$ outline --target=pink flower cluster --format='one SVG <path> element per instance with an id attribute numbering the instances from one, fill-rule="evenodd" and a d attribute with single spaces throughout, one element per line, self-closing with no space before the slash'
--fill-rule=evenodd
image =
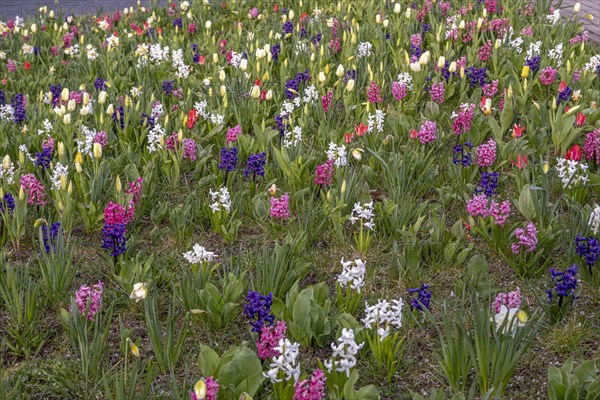
<path id="1" fill-rule="evenodd" d="M 228 128 L 226 138 L 227 142 L 236 142 L 237 140 L 238 135 L 242 134 L 242 129 L 240 125 L 236 125 L 235 127 Z"/>
<path id="2" fill-rule="evenodd" d="M 176 151 L 176 145 L 179 143 L 178 134 L 177 132 L 174 132 L 166 139 L 165 144 L 166 150 L 171 151 Z"/>
<path id="3" fill-rule="evenodd" d="M 480 49 L 478 55 L 479 59 L 483 62 L 485 62 L 490 58 L 492 54 L 493 44 L 491 40 L 488 40 Z"/>
<path id="4" fill-rule="evenodd" d="M 127 224 L 128 221 L 124 207 L 120 204 L 112 202 L 109 202 L 106 207 L 104 211 L 104 224 L 113 226 L 116 224 Z"/>
<path id="5" fill-rule="evenodd" d="M 383 99 L 380 92 L 380 87 L 378 86 L 376 82 L 372 81 L 370 84 L 369 88 L 367 90 L 367 98 L 369 102 L 374 103 L 382 102 L 384 100 Z"/>
<path id="6" fill-rule="evenodd" d="M 258 340 L 256 340 L 257 351 L 258 355 L 263 361 L 271 358 L 280 356 L 279 352 L 275 349 L 279 344 L 279 340 L 285 338 L 287 327 L 285 321 L 277 321 L 274 326 L 263 326 L 262 331 Z"/>
<path id="7" fill-rule="evenodd" d="M 219 391 L 219 385 L 215 379 L 211 376 L 205 378 L 204 381 L 206 385 L 206 395 L 203 399 L 199 399 L 193 391 L 190 391 L 190 400 L 217 400 L 217 396 Z"/>
<path id="8" fill-rule="evenodd" d="M 511 244 L 513 254 L 519 254 L 522 247 L 528 252 L 533 252 L 536 250 L 538 241 L 537 236 L 538 232 L 534 223 L 532 222 L 528 222 L 525 229 L 519 228 L 515 229 L 515 235 L 518 241 Z"/>
<path id="9" fill-rule="evenodd" d="M 474 195 L 473 198 L 467 201 L 466 210 L 471 216 L 475 218 L 479 216 L 486 218 L 489 216 L 493 217 L 497 225 L 503 226 L 510 214 L 510 201 L 506 200 L 500 203 L 493 200 L 489 201 L 485 194 L 478 195 Z"/>
<path id="10" fill-rule="evenodd" d="M 543 85 L 548 86 L 552 84 L 555 80 L 558 71 L 551 66 L 547 66 L 547 67 L 543 69 L 540 75 L 540 80 Z"/>
<path id="11" fill-rule="evenodd" d="M 486 142 L 480 145 L 477 150 L 477 161 L 479 167 L 489 167 L 495 162 L 496 158 L 496 143 L 492 138 Z"/>
<path id="12" fill-rule="evenodd" d="M 287 192 L 278 198 L 274 197 L 271 197 L 270 202 L 271 206 L 270 209 L 270 213 L 271 217 L 279 219 L 284 219 L 286 220 L 290 218 L 289 203 L 289 196 Z"/>
<path id="13" fill-rule="evenodd" d="M 293 400 L 320 400 L 324 398 L 326 388 L 325 383 L 326 379 L 324 374 L 321 370 L 317 368 L 311 376 L 310 380 L 304 380 L 296 382 L 295 390 Z"/>
<path id="14" fill-rule="evenodd" d="M 589 35 L 588 31 L 584 31 L 583 33 L 575 35 L 574 37 L 569 40 L 569 44 L 571 45 L 576 44 L 582 42 L 587 43 L 589 40 Z"/>
<path id="15" fill-rule="evenodd" d="M 99 131 L 94 135 L 93 142 L 96 143 L 100 144 L 102 147 L 103 148 L 107 146 L 108 144 L 108 137 L 106 132 L 104 131 Z"/>
<path id="16" fill-rule="evenodd" d="M 23 189 L 27 195 L 27 204 L 32 205 L 40 206 L 46 204 L 46 195 L 44 192 L 45 187 L 39 182 L 33 174 L 27 174 L 22 176 L 20 180 L 20 184 Z"/>
<path id="17" fill-rule="evenodd" d="M 495 80 L 488 84 L 484 84 L 482 88 L 484 93 L 485 97 L 489 98 L 493 98 L 498 92 L 498 80 Z"/>
<path id="18" fill-rule="evenodd" d="M 444 103 L 445 97 L 445 89 L 444 84 L 445 83 L 442 82 L 438 83 L 433 83 L 431 88 L 430 90 L 431 100 L 440 105 Z"/>
<path id="19" fill-rule="evenodd" d="M 184 140 L 183 138 L 183 152 L 184 150 L 183 157 L 184 159 L 188 159 L 191 161 L 195 161 L 196 159 L 196 143 L 193 139 L 189 138 L 185 138 Z"/>
<path id="20" fill-rule="evenodd" d="M 42 143 L 42 150 L 50 149 L 50 152 L 53 152 L 55 147 L 55 142 L 53 138 L 52 137 L 48 137 L 48 138 L 43 140 Z"/>
<path id="21" fill-rule="evenodd" d="M 492 306 L 495 310 L 496 313 L 500 312 L 501 306 L 503 305 L 507 307 L 508 309 L 519 308 L 521 304 L 521 293 L 518 287 L 515 291 L 507 293 L 499 293 L 496 298 L 492 304 Z"/>
<path id="22" fill-rule="evenodd" d="M 583 148 L 583 152 L 585 155 L 587 160 L 595 160 L 596 164 L 600 164 L 600 128 L 586 134 L 584 143 Z"/>
<path id="23" fill-rule="evenodd" d="M 87 317 L 91 322 L 94 317 L 99 310 L 102 304 L 101 300 L 103 289 L 103 284 L 100 280 L 97 284 L 90 287 L 86 285 L 82 285 L 76 292 L 75 299 L 77 306 L 81 315 L 85 315 L 88 310 Z M 89 304 L 89 310 L 88 307 L 88 302 Z"/>
<path id="24" fill-rule="evenodd" d="M 436 141 L 436 137 L 437 129 L 436 122 L 434 121 L 425 120 L 423 124 L 422 124 L 418 133 L 418 137 L 421 144 L 425 144 Z"/>
<path id="25" fill-rule="evenodd" d="M 407 96 L 407 89 L 406 85 L 401 84 L 398 82 L 394 81 L 391 86 L 392 94 L 394 98 L 398 101 L 400 101 Z"/>
<path id="26" fill-rule="evenodd" d="M 466 133 L 471 129 L 473 117 L 474 116 L 475 104 L 462 104 L 460 110 L 458 114 L 454 120 L 452 129 L 456 135 L 460 135 Z"/>
<path id="27" fill-rule="evenodd" d="M 321 186 L 327 186 L 331 184 L 333 179 L 333 170 L 334 160 L 332 159 L 325 163 L 317 166 L 315 171 L 314 184 Z"/>
<path id="28" fill-rule="evenodd" d="M 322 101 L 322 106 L 325 113 L 326 113 L 330 110 L 329 109 L 333 96 L 333 91 L 329 90 L 326 95 L 323 95 L 321 99 Z"/>

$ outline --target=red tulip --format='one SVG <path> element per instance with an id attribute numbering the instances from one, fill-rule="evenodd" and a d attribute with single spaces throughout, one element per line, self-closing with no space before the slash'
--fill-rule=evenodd
<path id="1" fill-rule="evenodd" d="M 560 92 L 564 91 L 567 87 L 567 84 L 563 81 L 561 81 L 559 85 L 559 92 Z"/>
<path id="2" fill-rule="evenodd" d="M 583 112 L 579 112 L 576 116 L 576 126 L 580 127 L 584 125 L 586 120 L 586 116 Z"/>
<path id="3" fill-rule="evenodd" d="M 581 149 L 579 145 L 575 144 L 566 152 L 565 159 L 575 161 L 579 161 L 581 158 Z"/>
<path id="4" fill-rule="evenodd" d="M 418 135 L 418 131 L 415 129 L 411 129 L 410 132 L 410 139 L 417 139 Z"/>
<path id="5" fill-rule="evenodd" d="M 353 138 L 354 134 L 352 132 L 350 133 L 344 134 L 345 141 L 347 144 L 351 143 L 351 142 Z"/>
<path id="6" fill-rule="evenodd" d="M 362 137 L 368 130 L 368 126 L 363 124 L 362 121 L 360 124 L 355 126 L 355 133 L 358 135 L 356 136 Z"/>
<path id="7" fill-rule="evenodd" d="M 517 158 L 517 162 L 515 162 L 511 160 L 511 163 L 520 169 L 524 169 L 525 168 L 527 164 L 527 160 L 525 155 L 522 155 L 519 153 Z"/>
<path id="8" fill-rule="evenodd" d="M 516 138 L 518 138 L 522 137 L 522 136 L 524 129 L 525 128 L 517 124 L 515 124 L 513 128 L 513 131 L 512 136 Z"/>
<path id="9" fill-rule="evenodd" d="M 192 108 L 188 113 L 188 118 L 187 125 L 188 129 L 192 130 L 197 120 L 197 113 L 196 109 Z"/>
<path id="10" fill-rule="evenodd" d="M 28 71 L 30 69 L 31 65 L 29 61 L 25 61 L 24 63 L 24 67 L 25 71 Z"/>

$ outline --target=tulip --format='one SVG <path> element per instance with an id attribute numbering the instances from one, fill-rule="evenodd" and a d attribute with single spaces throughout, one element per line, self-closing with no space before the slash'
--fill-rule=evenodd
<path id="1" fill-rule="evenodd" d="M 100 143 L 94 143 L 93 146 L 93 154 L 94 158 L 99 159 L 102 157 L 102 147 Z"/>
<path id="2" fill-rule="evenodd" d="M 109 104 L 106 110 L 106 114 L 108 115 L 112 115 L 114 112 L 114 107 L 112 103 L 110 104 Z"/>
<path id="3" fill-rule="evenodd" d="M 455 61 L 452 61 L 449 66 L 448 70 L 451 74 L 452 73 L 456 72 L 457 68 L 457 65 Z"/>
<path id="4" fill-rule="evenodd" d="M 252 88 L 250 93 L 251 97 L 256 99 L 260 97 L 260 88 L 258 85 L 254 85 Z"/>
<path id="5" fill-rule="evenodd" d="M 480 105 L 480 107 L 485 115 L 490 115 L 492 110 L 491 104 L 492 106 L 492 100 L 483 96 Z"/>
<path id="6" fill-rule="evenodd" d="M 242 59 L 239 65 L 239 66 L 242 71 L 246 71 L 248 66 L 248 60 L 246 59 Z"/>
<path id="7" fill-rule="evenodd" d="M 580 11 L 581 5 L 578 1 L 573 7 L 573 9 L 574 13 L 578 13 Z"/>
<path id="8" fill-rule="evenodd" d="M 465 28 L 465 21 L 463 20 L 461 20 L 458 27 L 460 31 L 461 30 L 464 30 Z"/>
<path id="9" fill-rule="evenodd" d="M 219 79 L 220 81 L 224 81 L 226 79 L 226 75 L 224 70 L 222 68 L 219 72 Z"/>
<path id="10" fill-rule="evenodd" d="M 212 26 L 212 22 L 209 20 L 208 19 L 205 23 L 205 28 L 208 30 L 210 30 Z"/>
<path id="11" fill-rule="evenodd" d="M 517 138 L 523 137 L 522 136 L 524 128 L 517 124 L 515 124 L 513 128 L 512 135 L 512 137 Z"/>
<path id="12" fill-rule="evenodd" d="M 260 48 L 256 50 L 256 58 L 259 59 L 260 59 L 266 56 L 267 52 L 263 49 L 260 49 Z"/>
<path id="13" fill-rule="evenodd" d="M 418 62 L 414 62 L 409 65 L 410 69 L 414 72 L 420 72 L 421 70 L 421 64 Z"/>
<path id="14" fill-rule="evenodd" d="M 480 30 L 483 24 L 484 20 L 484 19 L 480 17 L 479 19 L 478 17 L 477 24 L 477 30 Z"/>
<path id="15" fill-rule="evenodd" d="M 128 341 L 131 352 L 136 358 L 139 358 L 140 356 L 140 352 L 138 346 L 132 341 L 128 338 L 127 341 Z"/>
<path id="16" fill-rule="evenodd" d="M 272 196 L 274 196 L 277 192 L 277 187 L 275 183 L 273 183 L 268 190 L 268 193 Z"/>
<path id="17" fill-rule="evenodd" d="M 220 88 L 220 93 L 222 97 L 225 97 L 227 92 L 226 89 L 225 85 L 221 85 Z"/>
<path id="18" fill-rule="evenodd" d="M 401 11 L 401 7 L 400 3 L 395 3 L 394 6 L 393 12 L 397 14 L 399 14 Z"/>
<path id="19" fill-rule="evenodd" d="M 7 171 L 10 169 L 12 162 L 11 164 L 11 159 L 9 155 L 5 155 L 5 156 L 3 159 L 2 166 L 5 171 Z"/>
<path id="20" fill-rule="evenodd" d="M 326 78 L 325 72 L 321 71 L 318 76 L 319 83 L 320 82 L 322 83 L 325 82 Z"/>
<path id="21" fill-rule="evenodd" d="M 576 102 L 580 99 L 581 90 L 579 89 L 575 91 L 574 91 L 572 95 L 572 99 L 575 103 Z"/>
<path id="22" fill-rule="evenodd" d="M 344 76 L 344 69 L 343 65 L 339 64 L 336 70 L 336 76 L 340 77 L 340 78 Z"/>
<path id="23" fill-rule="evenodd" d="M 586 120 L 586 116 L 583 112 L 579 112 L 576 116 L 576 126 L 579 127 L 583 126 L 584 125 Z"/>
<path id="24" fill-rule="evenodd" d="M 117 193 L 121 193 L 122 186 L 121 181 L 119 176 L 117 176 L 115 180 L 115 185 L 116 191 Z"/>
<path id="25" fill-rule="evenodd" d="M 419 64 L 423 65 L 427 65 L 429 63 L 430 59 L 430 53 L 431 52 L 427 51 L 420 56 L 419 60 Z"/>
<path id="26" fill-rule="evenodd" d="M 547 174 L 549 172 L 550 168 L 550 166 L 548 162 L 545 162 L 543 166 L 543 170 L 544 174 Z"/>
<path id="27" fill-rule="evenodd" d="M 201 380 L 198 380 L 194 386 L 194 395 L 195 395 L 197 399 L 201 400 L 206 398 L 207 388 L 206 384 L 204 380 L 200 379 Z"/>
<path id="28" fill-rule="evenodd" d="M 443 68 L 445 65 L 446 60 L 444 56 L 440 56 L 438 60 L 438 64 L 437 65 L 439 69 Z"/>
<path id="29" fill-rule="evenodd" d="M 74 111 L 76 107 L 76 103 L 74 99 L 72 99 L 68 101 L 67 106 L 68 111 L 72 112 L 73 111 Z"/>
<path id="30" fill-rule="evenodd" d="M 526 65 L 522 67 L 521 77 L 524 78 L 528 78 L 530 71 L 530 67 Z"/>
<path id="31" fill-rule="evenodd" d="M 63 122 L 65 125 L 69 125 L 71 122 L 71 114 L 65 114 L 63 117 Z"/>
<path id="32" fill-rule="evenodd" d="M 59 156 L 63 156 L 65 153 L 65 147 L 63 142 L 58 142 L 58 154 Z"/>
<path id="33" fill-rule="evenodd" d="M 362 152 L 364 152 L 364 150 L 360 148 L 357 148 L 353 150 L 352 153 L 353 158 L 359 161 L 361 160 L 362 156 Z"/>
<path id="34" fill-rule="evenodd" d="M 525 168 L 527 164 L 527 160 L 526 156 L 519 153 L 517 158 L 517 162 L 515 162 L 511 160 L 511 163 L 520 169 L 524 169 Z"/>
<path id="35" fill-rule="evenodd" d="M 70 93 L 68 88 L 64 88 L 61 93 L 61 100 L 66 102 L 67 101 L 68 101 L 70 97 Z"/>
<path id="36" fill-rule="evenodd" d="M 105 91 L 103 90 L 99 93 L 98 98 L 98 103 L 100 104 L 104 104 L 106 102 L 108 93 Z"/>
<path id="37" fill-rule="evenodd" d="M 61 174 L 60 179 L 60 186 L 62 190 L 65 190 L 67 187 L 67 179 L 65 174 Z"/>
<path id="38" fill-rule="evenodd" d="M 273 96 L 272 90 L 270 89 L 269 89 L 266 94 L 265 97 L 266 100 L 271 100 Z"/>
<path id="39" fill-rule="evenodd" d="M 573 161 L 580 161 L 581 157 L 581 149 L 579 145 L 576 144 L 566 151 L 565 159 Z"/>
<path id="40" fill-rule="evenodd" d="M 134 284 L 133 289 L 130 295 L 130 299 L 134 299 L 137 302 L 146 298 L 148 293 L 148 287 L 147 283 L 138 283 Z"/>
<path id="41" fill-rule="evenodd" d="M 355 80 L 353 79 L 351 79 L 347 82 L 346 89 L 349 93 L 350 91 L 351 93 L 354 88 L 355 84 Z"/>
<path id="42" fill-rule="evenodd" d="M 406 19 L 410 19 L 411 15 L 411 8 L 407 8 L 405 12 L 405 17 Z"/>

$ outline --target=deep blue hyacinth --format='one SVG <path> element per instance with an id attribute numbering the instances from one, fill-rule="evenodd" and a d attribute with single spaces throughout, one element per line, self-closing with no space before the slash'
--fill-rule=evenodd
<path id="1" fill-rule="evenodd" d="M 10 213 L 14 210 L 15 204 L 12 194 L 8 193 L 4 195 L 3 200 L 4 201 L 0 201 L 0 212 L 4 212 L 6 207 Z"/>
<path id="2" fill-rule="evenodd" d="M 105 80 L 102 78 L 99 77 L 95 79 L 94 86 L 96 90 L 97 94 L 100 91 L 105 90 L 107 86 L 106 85 Z"/>
<path id="3" fill-rule="evenodd" d="M 566 101 L 570 100 L 572 94 L 572 90 L 571 88 L 567 86 L 564 90 L 558 92 L 558 103 L 559 105 L 562 101 Z"/>
<path id="4" fill-rule="evenodd" d="M 275 128 L 279 131 L 281 137 L 283 137 L 287 129 L 289 119 L 286 114 L 286 116 L 282 116 L 279 114 L 275 114 L 275 117 L 274 117 L 276 124 Z"/>
<path id="5" fill-rule="evenodd" d="M 124 129 L 125 125 L 124 112 L 124 107 L 122 106 L 118 106 L 113 112 L 112 117 L 114 122 L 120 124 L 121 129 Z"/>
<path id="6" fill-rule="evenodd" d="M 42 235 L 44 248 L 46 253 L 50 253 L 56 249 L 56 241 L 62 231 L 62 227 L 60 222 L 56 222 L 51 225 L 49 232 L 46 224 L 42 225 Z"/>
<path id="7" fill-rule="evenodd" d="M 431 28 L 431 25 L 426 23 L 422 23 L 422 27 L 423 33 L 427 33 Z"/>
<path id="8" fill-rule="evenodd" d="M 183 25 L 182 20 L 181 18 L 177 18 L 173 20 L 173 27 L 176 28 L 182 29 Z"/>
<path id="9" fill-rule="evenodd" d="M 126 249 L 126 225 L 123 223 L 116 223 L 112 224 L 105 224 L 102 231 L 102 248 L 110 252 L 111 256 L 116 257 L 120 255 L 125 253 Z"/>
<path id="10" fill-rule="evenodd" d="M 344 78 L 344 82 L 347 83 L 348 83 L 349 80 L 354 79 L 356 82 L 357 76 L 357 70 L 353 70 L 355 69 L 351 70 L 348 70 L 345 75 Z"/>
<path id="11" fill-rule="evenodd" d="M 45 147 L 42 152 L 40 152 L 36 153 L 35 158 L 35 165 L 40 166 L 44 169 L 48 169 L 50 166 L 51 161 L 52 157 L 52 149 L 48 147 Z"/>
<path id="12" fill-rule="evenodd" d="M 600 255 L 600 242 L 594 237 L 582 237 L 578 235 L 575 240 L 577 254 L 581 257 L 584 258 L 587 265 L 590 269 L 595 265 Z"/>
<path id="13" fill-rule="evenodd" d="M 482 86 L 486 83 L 487 73 L 487 67 L 479 68 L 474 67 L 470 67 L 465 70 L 466 75 L 470 80 L 471 86 Z"/>
<path id="14" fill-rule="evenodd" d="M 555 294 L 559 297 L 559 307 L 561 306 L 564 300 L 570 296 L 572 296 L 571 303 L 579 297 L 576 296 L 577 280 L 576 276 L 578 269 L 577 265 L 573 264 L 573 266 L 565 270 L 564 272 L 551 268 L 550 271 L 552 277 L 552 281 L 556 284 L 553 289 L 548 289 L 547 292 L 549 303 L 552 303 L 554 295 Z"/>
<path id="15" fill-rule="evenodd" d="M 173 92 L 174 88 L 174 80 L 165 80 L 164 82 L 163 80 L 162 88 L 165 94 L 168 95 L 169 95 Z"/>
<path id="16" fill-rule="evenodd" d="M 144 124 L 149 127 L 150 130 L 154 128 L 155 124 L 155 118 L 152 116 L 142 112 L 140 125 L 142 125 L 143 127 Z"/>
<path id="17" fill-rule="evenodd" d="M 409 294 L 413 295 L 417 294 L 411 300 L 411 309 L 415 309 L 421 311 L 425 309 L 429 309 L 432 293 L 429 289 L 430 285 L 422 283 L 420 288 L 415 288 L 409 289 Z"/>
<path id="18" fill-rule="evenodd" d="M 488 173 L 488 172 L 481 171 L 481 178 L 477 188 L 475 189 L 476 194 L 484 193 L 488 197 L 492 197 L 496 192 L 498 186 L 499 172 L 492 172 Z"/>
<path id="19" fill-rule="evenodd" d="M 460 164 L 464 167 L 470 166 L 472 162 L 472 155 L 470 151 L 468 151 L 472 149 L 472 143 L 469 141 L 462 144 L 456 145 L 453 149 L 453 158 L 452 162 L 456 165 Z"/>
<path id="20" fill-rule="evenodd" d="M 0 90 L 0 105 L 4 105 L 6 102 L 6 98 L 4 90 Z"/>
<path id="21" fill-rule="evenodd" d="M 274 61 L 278 61 L 278 58 L 281 50 L 281 46 L 280 44 L 276 44 L 272 46 L 271 47 L 271 52 L 272 60 Z"/>
<path id="22" fill-rule="evenodd" d="M 535 73 L 536 72 L 539 70 L 541 58 L 540 56 L 535 56 L 529 59 L 526 59 L 525 64 L 527 66 L 530 68 L 531 72 Z"/>
<path id="23" fill-rule="evenodd" d="M 294 28 L 293 23 L 290 21 L 286 21 L 283 25 L 282 30 L 283 34 L 290 34 L 293 32 Z"/>
<path id="24" fill-rule="evenodd" d="M 410 44 L 410 55 L 415 57 L 418 58 L 422 55 L 423 51 L 422 51 L 421 47 Z"/>
<path id="25" fill-rule="evenodd" d="M 265 325 L 271 327 L 274 323 L 274 315 L 271 314 L 272 298 L 272 294 L 271 292 L 266 296 L 260 294 L 249 289 L 247 299 L 248 303 L 244 304 L 244 311 L 247 317 L 251 320 L 250 324 L 252 327 L 252 331 L 260 333 Z"/>
<path id="26" fill-rule="evenodd" d="M 313 35 L 311 39 L 312 44 L 316 46 L 317 45 L 321 42 L 322 38 L 322 33 L 319 32 L 317 35 Z"/>
<path id="27" fill-rule="evenodd" d="M 62 90 L 62 86 L 59 84 L 55 85 L 51 85 L 50 87 L 50 91 L 52 95 L 52 103 L 55 107 L 59 105 L 60 103 L 60 99 Z"/>
<path id="28" fill-rule="evenodd" d="M 295 78 L 289 79 L 287 80 L 285 85 L 286 87 L 286 95 L 288 99 L 292 99 L 298 95 L 296 94 L 300 91 L 300 86 L 305 83 L 310 81 L 312 78 L 308 70 L 303 71 L 305 72 L 298 72 Z"/>
<path id="29" fill-rule="evenodd" d="M 244 171 L 244 175 L 247 179 L 251 174 L 254 178 L 256 175 L 264 177 L 265 171 L 264 169 L 266 161 L 266 152 L 261 152 L 263 153 L 253 154 L 249 155 L 247 165 Z"/>
<path id="30" fill-rule="evenodd" d="M 13 122 L 17 124 L 22 124 L 24 121 L 25 123 L 26 115 L 25 98 L 23 94 L 18 93 L 14 95 L 11 104 L 14 111 L 13 118 Z"/>
<path id="31" fill-rule="evenodd" d="M 238 149 L 234 147 L 232 148 L 222 147 L 220 154 L 221 160 L 219 164 L 219 169 L 228 172 L 233 172 L 237 166 L 238 158 Z"/>

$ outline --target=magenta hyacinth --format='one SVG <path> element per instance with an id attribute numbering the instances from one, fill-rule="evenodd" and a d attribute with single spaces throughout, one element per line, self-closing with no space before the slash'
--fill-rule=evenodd
<path id="1" fill-rule="evenodd" d="M 466 209 L 469 214 L 474 218 L 480 216 L 485 218 L 489 215 L 488 206 L 488 202 L 487 198 L 485 194 L 478 195 L 474 195 L 473 198 L 467 201 Z"/>
<path id="2" fill-rule="evenodd" d="M 533 252 L 536 250 L 538 241 L 537 236 L 538 232 L 536 227 L 533 222 L 528 222 L 525 229 L 519 228 L 515 229 L 515 235 L 518 241 L 511 244 L 513 254 L 519 254 L 522 247 L 528 252 Z"/>
<path id="3" fill-rule="evenodd" d="M 285 192 L 280 198 L 272 197 L 270 200 L 271 207 L 270 208 L 270 214 L 272 218 L 282 219 L 286 220 L 290 218 L 289 203 L 289 194 Z"/>
<path id="4" fill-rule="evenodd" d="M 548 86 L 552 84 L 555 80 L 558 71 L 551 66 L 547 66 L 549 67 L 544 68 L 541 73 L 540 76 L 540 80 L 543 85 Z"/>
<path id="5" fill-rule="evenodd" d="M 460 135 L 466 133 L 471 129 L 472 121 L 474 114 L 475 104 L 462 104 L 459 112 L 454 120 L 452 129 L 456 135 Z"/>
<path id="6" fill-rule="evenodd" d="M 317 166 L 315 171 L 314 184 L 321 186 L 327 186 L 331 184 L 333 180 L 333 175 L 334 167 L 333 169 L 334 162 L 333 158 L 325 163 Z"/>
<path id="7" fill-rule="evenodd" d="M 324 374 L 321 370 L 317 368 L 311 376 L 310 380 L 304 380 L 296 382 L 294 395 L 292 400 L 319 400 L 323 399 L 325 395 L 326 385 L 326 378 Z"/>
<path id="8" fill-rule="evenodd" d="M 36 178 L 33 174 L 27 174 L 22 176 L 20 180 L 20 184 L 24 191 L 27 195 L 27 204 L 32 205 L 41 206 L 46 204 L 46 195 L 44 192 L 45 188 Z"/>
<path id="9" fill-rule="evenodd" d="M 279 344 L 279 340 L 285 338 L 287 327 L 285 321 L 277 321 L 274 326 L 270 326 L 264 325 L 259 338 L 256 342 L 258 356 L 264 361 L 265 360 L 280 356 L 280 353 L 275 349 Z"/>
<path id="10" fill-rule="evenodd" d="M 93 142 L 96 143 L 100 144 L 102 147 L 103 148 L 107 146 L 108 144 L 108 137 L 106 132 L 104 131 L 99 131 L 94 135 Z"/>
<path id="11" fill-rule="evenodd" d="M 380 92 L 380 88 L 377 84 L 376 82 L 372 81 L 370 84 L 369 88 L 367 90 L 367 98 L 369 102 L 373 103 L 377 103 L 383 101 L 383 99 Z"/>
<path id="12" fill-rule="evenodd" d="M 473 198 L 467 201 L 466 210 L 473 218 L 481 217 L 486 219 L 489 215 L 494 218 L 496 224 L 503 227 L 510 213 L 510 201 L 506 200 L 501 203 L 499 203 L 493 200 L 489 201 L 485 194 L 483 193 L 478 195 L 474 195 Z"/>
<path id="13" fill-rule="evenodd" d="M 407 86 L 398 82 L 393 82 L 391 86 L 392 94 L 394 98 L 398 101 L 402 100 L 406 97 L 407 93 Z"/>
<path id="14" fill-rule="evenodd" d="M 600 128 L 586 134 L 585 139 L 583 146 L 583 152 L 587 160 L 594 160 L 598 165 L 600 162 Z"/>
<path id="15" fill-rule="evenodd" d="M 418 133 L 418 137 L 421 144 L 425 144 L 433 142 L 436 140 L 436 136 L 437 130 L 436 122 L 434 121 L 425 120 L 423 124 L 422 124 Z"/>
<path id="16" fill-rule="evenodd" d="M 492 304 L 492 306 L 495 310 L 496 313 L 500 312 L 501 306 L 503 305 L 507 307 L 508 309 L 519 308 L 521 304 L 521 299 L 522 299 L 520 290 L 517 286 L 517 290 L 507 293 L 499 293 L 496 298 Z"/>
<path id="17" fill-rule="evenodd" d="M 91 322 L 99 310 L 102 304 L 103 283 L 100 280 L 97 284 L 90 287 L 86 285 L 82 285 L 76 292 L 75 299 L 78 309 L 81 315 L 85 315 L 87 309 L 87 317 Z M 89 310 L 88 307 L 88 302 L 89 304 Z"/>
<path id="18" fill-rule="evenodd" d="M 329 110 L 329 108 L 333 98 L 333 91 L 329 90 L 326 95 L 324 95 L 321 97 L 322 105 L 324 111 L 326 114 Z"/>
<path id="19" fill-rule="evenodd" d="M 183 147 L 184 151 L 183 155 L 183 159 L 188 159 L 191 161 L 195 161 L 196 159 L 196 143 L 193 139 L 189 138 L 185 138 L 184 140 L 183 138 Z"/>
<path id="20" fill-rule="evenodd" d="M 226 138 L 227 142 L 231 142 L 232 143 L 237 141 L 237 137 L 242 133 L 242 129 L 240 125 L 236 125 L 235 127 L 230 128 L 229 127 L 227 131 Z"/>
<path id="21" fill-rule="evenodd" d="M 492 138 L 486 142 L 480 145 L 477 150 L 477 162 L 479 167 L 489 167 L 495 162 L 496 158 L 496 143 Z"/>
<path id="22" fill-rule="evenodd" d="M 445 97 L 445 87 L 443 82 L 439 83 L 433 83 L 430 91 L 431 99 L 436 103 L 440 105 L 444 103 Z"/>
<path id="23" fill-rule="evenodd" d="M 166 139 L 165 143 L 165 147 L 167 151 L 172 151 L 172 152 L 176 151 L 176 147 L 179 143 L 178 134 L 177 132 L 174 132 Z"/>
<path id="24" fill-rule="evenodd" d="M 501 203 L 496 203 L 498 202 L 491 200 L 489 207 L 489 213 L 494 219 L 497 225 L 503 226 L 507 219 L 510 214 L 510 201 L 506 200 Z"/>

